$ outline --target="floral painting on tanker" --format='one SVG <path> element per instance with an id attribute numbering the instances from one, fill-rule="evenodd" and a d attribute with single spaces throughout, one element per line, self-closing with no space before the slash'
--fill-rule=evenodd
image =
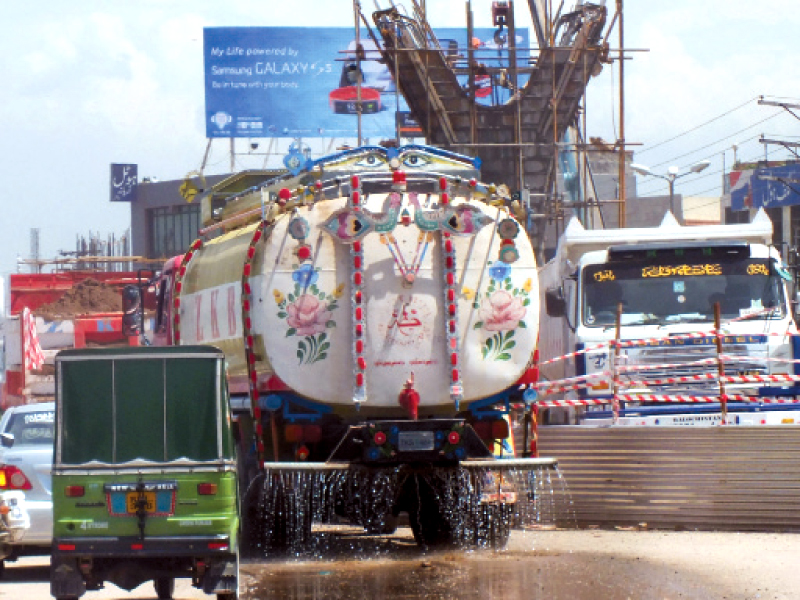
<path id="1" fill-rule="evenodd" d="M 338 307 L 338 300 L 343 294 L 344 284 L 338 285 L 331 294 L 318 289 L 317 282 L 319 276 L 318 271 L 309 264 L 303 264 L 295 269 L 292 276 L 295 285 L 293 291 L 286 294 L 277 289 L 273 289 L 273 296 L 278 308 L 277 318 L 286 319 L 287 327 L 285 337 L 298 337 L 296 356 L 300 364 L 312 364 L 327 358 L 330 347 L 330 341 L 326 330 L 335 327 L 334 312 Z"/>
<path id="2" fill-rule="evenodd" d="M 529 295 L 533 286 L 532 278 L 527 279 L 522 287 L 514 287 L 511 277 L 511 266 L 501 261 L 497 261 L 489 266 L 490 284 L 482 295 L 476 296 L 474 291 L 467 288 L 462 289 L 463 295 L 470 299 L 474 299 L 473 307 L 478 310 L 478 320 L 474 325 L 474 329 L 486 332 L 487 336 L 481 347 L 482 359 L 489 361 L 509 361 L 512 357 L 512 351 L 516 344 L 514 337 L 517 330 L 527 328 L 524 318 L 530 303 Z"/>

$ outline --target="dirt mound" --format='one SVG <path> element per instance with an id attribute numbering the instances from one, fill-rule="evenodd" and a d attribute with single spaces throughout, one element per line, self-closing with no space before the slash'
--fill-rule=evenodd
<path id="1" fill-rule="evenodd" d="M 99 313 L 118 312 L 122 310 L 122 304 L 120 291 L 113 287 L 92 278 L 87 278 L 68 290 L 56 301 L 39 307 L 34 313 L 48 320 L 55 320 L 69 318 L 92 313 Z"/>

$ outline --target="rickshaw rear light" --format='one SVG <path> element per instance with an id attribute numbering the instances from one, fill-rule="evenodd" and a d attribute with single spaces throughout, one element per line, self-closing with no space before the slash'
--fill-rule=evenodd
<path id="1" fill-rule="evenodd" d="M 58 544 L 58 547 L 57 545 L 59 551 L 75 551 L 76 547 L 74 544 Z"/>
<path id="2" fill-rule="evenodd" d="M 80 485 L 70 485 L 65 487 L 65 497 L 83 497 L 85 494 L 85 490 L 84 486 Z"/>
<path id="3" fill-rule="evenodd" d="M 229 546 L 230 545 L 226 542 L 212 542 L 208 544 L 208 548 L 212 550 L 227 550 Z"/>
<path id="4" fill-rule="evenodd" d="M 0 466 L 0 490 L 28 490 L 32 489 L 31 483 L 22 471 L 15 466 L 11 465 Z"/>
<path id="5" fill-rule="evenodd" d="M 206 482 L 204 483 L 199 483 L 197 486 L 197 493 L 200 495 L 216 495 L 218 487 L 217 484 L 213 483 Z"/>

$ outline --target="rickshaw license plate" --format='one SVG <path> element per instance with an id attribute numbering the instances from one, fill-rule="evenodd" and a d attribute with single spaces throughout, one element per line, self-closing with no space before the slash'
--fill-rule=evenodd
<path id="1" fill-rule="evenodd" d="M 156 512 L 157 503 L 156 500 L 156 492 L 150 492 L 146 491 L 141 494 L 138 492 L 128 492 L 126 495 L 127 513 L 135 513 L 139 511 L 139 507 L 142 506 L 148 514 Z M 140 505 L 140 499 L 144 501 L 143 505 Z"/>
<path id="2" fill-rule="evenodd" d="M 413 431 L 411 432 L 399 432 L 398 443 L 398 448 L 400 452 L 431 451 L 434 449 L 434 432 L 430 431 Z"/>

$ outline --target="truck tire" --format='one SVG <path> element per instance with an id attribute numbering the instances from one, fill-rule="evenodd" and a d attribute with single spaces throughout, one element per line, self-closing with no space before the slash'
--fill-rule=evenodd
<path id="1" fill-rule="evenodd" d="M 476 527 L 475 542 L 477 546 L 485 548 L 490 548 L 494 550 L 501 550 L 505 548 L 508 542 L 510 536 L 514 511 L 513 505 L 505 504 L 497 505 L 484 505 L 480 507 L 478 522 Z"/>
<path id="2" fill-rule="evenodd" d="M 262 498 L 264 483 L 264 475 L 261 473 L 252 479 L 243 496 L 241 506 L 240 550 L 245 557 L 255 557 L 259 555 L 259 551 L 262 544 L 262 533 L 264 526 L 260 512 L 259 503 Z"/>
<path id="3" fill-rule="evenodd" d="M 168 577 L 161 577 L 153 580 L 154 587 L 158 600 L 171 600 L 174 594 L 175 582 L 174 578 Z"/>
<path id="4" fill-rule="evenodd" d="M 439 501 L 431 483 L 422 477 L 416 476 L 410 479 L 410 485 L 415 486 L 416 505 L 409 510 L 409 519 L 412 532 L 417 543 L 424 548 L 436 548 L 453 545 L 455 540 L 450 522 L 441 513 Z"/>
<path id="5" fill-rule="evenodd" d="M 296 554 L 310 546 L 312 518 L 310 498 L 305 497 L 301 490 L 288 490 L 280 477 L 273 476 L 273 481 L 265 481 L 264 490 L 264 497 L 260 503 L 263 532 L 264 552 L 282 552 L 289 551 Z"/>

